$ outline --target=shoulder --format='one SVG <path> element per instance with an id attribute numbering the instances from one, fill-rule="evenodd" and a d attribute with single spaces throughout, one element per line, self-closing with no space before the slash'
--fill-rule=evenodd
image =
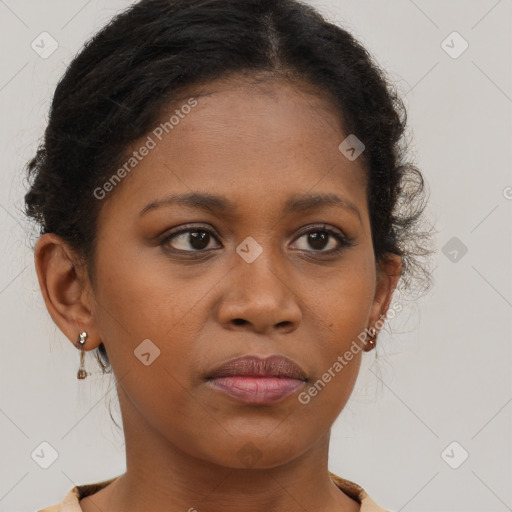
<path id="1" fill-rule="evenodd" d="M 49 506 L 38 510 L 37 512 L 82 512 L 82 509 L 80 505 L 79 500 L 87 496 L 94 494 L 114 481 L 117 477 L 112 478 L 94 483 L 79 485 L 74 486 L 71 490 L 69 490 L 60 503 Z"/>
<path id="2" fill-rule="evenodd" d="M 80 496 L 79 498 L 78 486 L 74 486 L 65 496 L 60 503 L 49 506 L 39 510 L 36 512 L 81 512 L 81 508 L 79 502 Z"/>
<path id="3" fill-rule="evenodd" d="M 330 473 L 331 478 L 336 485 L 346 494 L 361 504 L 360 512 L 391 512 L 387 509 L 383 508 L 376 504 L 374 500 L 370 497 L 363 487 L 354 482 L 342 478 L 332 473 Z"/>
<path id="4" fill-rule="evenodd" d="M 61 504 L 56 504 L 58 505 L 54 505 L 44 508 L 45 509 L 40 509 L 36 512 L 61 512 L 62 510 Z"/>

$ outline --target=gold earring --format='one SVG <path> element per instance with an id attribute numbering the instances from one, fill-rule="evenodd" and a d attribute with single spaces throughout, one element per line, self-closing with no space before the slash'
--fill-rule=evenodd
<path id="1" fill-rule="evenodd" d="M 370 346 L 370 350 L 374 347 L 376 346 L 376 340 L 377 330 L 374 328 L 376 327 L 372 327 L 368 329 L 369 338 L 368 343 Z"/>
<path id="2" fill-rule="evenodd" d="M 80 366 L 78 370 L 77 376 L 78 377 L 76 378 L 81 380 L 86 378 L 88 374 L 85 370 L 84 365 L 84 361 L 85 351 L 81 349 L 80 358 Z M 85 345 L 87 337 L 87 333 L 84 331 L 79 335 L 78 344 L 83 347 Z"/>

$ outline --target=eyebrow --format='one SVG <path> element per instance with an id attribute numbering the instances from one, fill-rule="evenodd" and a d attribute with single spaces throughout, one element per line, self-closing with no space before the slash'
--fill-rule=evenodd
<path id="1" fill-rule="evenodd" d="M 216 213 L 224 213 L 230 210 L 234 211 L 238 210 L 236 204 L 224 196 L 219 196 L 206 193 L 199 193 L 194 192 L 182 194 L 172 194 L 152 202 L 147 205 L 139 212 L 139 217 L 150 211 L 165 206 L 177 205 L 199 209 Z M 301 212 L 303 213 L 318 210 L 322 208 L 334 206 L 350 210 L 357 214 L 360 222 L 362 222 L 360 212 L 354 204 L 346 198 L 342 198 L 335 194 L 331 193 L 327 194 L 310 194 L 293 196 L 286 201 L 284 207 L 284 212 Z"/>

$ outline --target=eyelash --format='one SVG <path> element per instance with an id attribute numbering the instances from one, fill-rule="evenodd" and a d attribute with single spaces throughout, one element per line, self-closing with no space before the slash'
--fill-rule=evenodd
<path id="1" fill-rule="evenodd" d="M 345 249 L 353 246 L 354 244 L 353 239 L 347 236 L 341 234 L 326 225 L 319 226 L 314 226 L 298 235 L 297 240 L 310 233 L 326 233 L 334 238 L 339 244 L 337 248 L 328 251 L 318 250 L 304 251 L 306 250 L 299 250 L 302 252 L 311 252 L 316 254 L 332 256 L 340 253 Z M 171 234 L 164 238 L 159 244 L 164 247 L 167 246 L 170 241 L 181 234 L 200 231 L 207 233 L 220 243 L 215 233 L 210 229 L 203 227 L 193 226 L 195 227 L 187 227 Z M 170 252 L 182 254 L 204 253 L 212 251 L 207 249 L 201 250 L 195 250 L 185 251 L 177 249 L 170 249 Z"/>

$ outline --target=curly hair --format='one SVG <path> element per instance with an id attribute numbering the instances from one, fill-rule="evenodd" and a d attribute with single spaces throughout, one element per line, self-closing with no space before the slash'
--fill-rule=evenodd
<path id="1" fill-rule="evenodd" d="M 367 196 L 376 264 L 390 253 L 401 256 L 404 268 L 397 288 L 410 292 L 430 289 L 431 275 L 428 266 L 430 232 L 421 229 L 427 198 L 427 186 L 420 170 L 406 159 L 408 145 L 405 137 L 407 118 L 406 109 L 393 84 L 363 46 L 346 30 L 328 21 L 311 6 L 297 0 L 141 0 L 117 15 L 88 41 L 72 61 L 56 87 L 43 140 L 26 168 L 30 188 L 25 196 L 25 214 L 39 226 L 39 234 L 55 233 L 70 245 L 85 264 L 92 283 L 95 275 L 94 259 L 98 213 L 103 203 L 93 198 L 93 191 L 112 175 L 112 170 L 122 163 L 129 145 L 150 131 L 168 105 L 192 86 L 236 74 L 249 76 L 268 72 L 270 77 L 287 75 L 312 86 L 331 101 L 347 134 L 355 134 L 366 146 L 362 158 L 367 176 Z M 96 356 L 104 371 L 111 365 L 102 342 Z"/>

